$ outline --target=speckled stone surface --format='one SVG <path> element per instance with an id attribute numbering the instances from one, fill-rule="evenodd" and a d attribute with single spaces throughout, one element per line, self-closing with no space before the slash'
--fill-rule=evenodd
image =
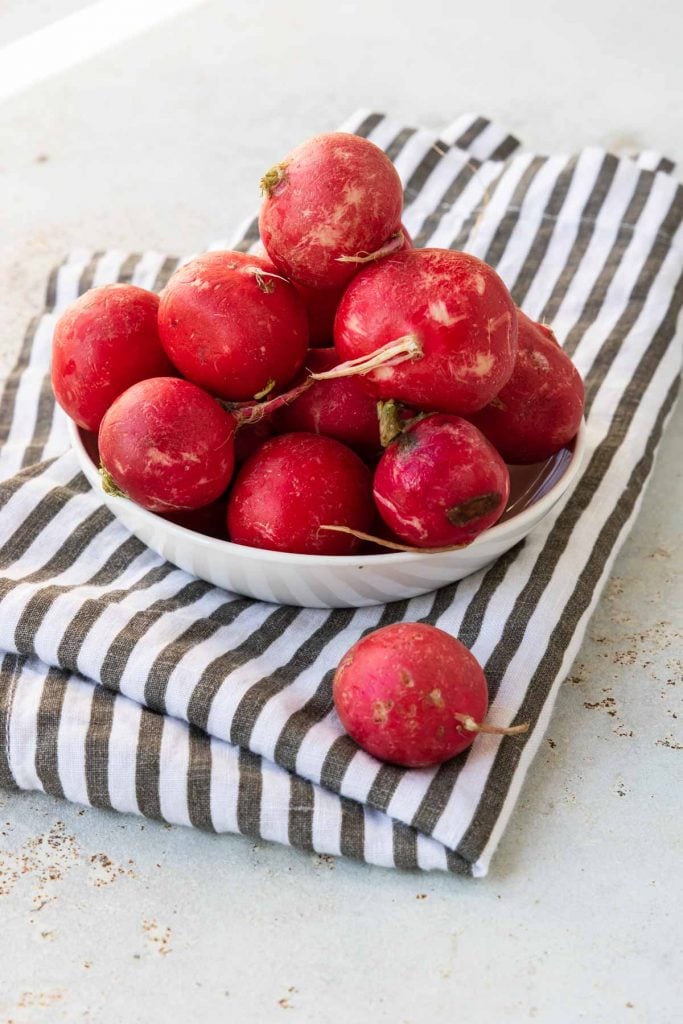
<path id="1" fill-rule="evenodd" d="M 231 837 L 216 837 L 82 808 L 37 795 L 0 793 L 0 1024 L 55 1022 L 154 1024 L 168 1020 L 401 1024 L 518 1022 L 674 1024 L 683 994 L 675 953 L 683 944 L 680 886 L 681 673 L 683 547 L 681 541 L 683 407 L 678 405 L 634 530 L 622 551 L 583 648 L 559 696 L 548 734 L 487 879 L 479 881 L 378 870 Z M 647 34 L 637 13 L 612 0 L 599 5 L 579 0 L 570 6 L 520 0 L 511 16 L 502 0 L 478 8 L 437 2 L 323 5 L 296 0 L 280 5 L 254 1 L 208 4 L 0 105 L 0 373 L 10 366 L 27 318 L 41 306 L 45 273 L 73 245 L 194 251 L 232 226 L 254 205 L 259 172 L 300 137 L 339 123 L 355 106 L 370 105 L 435 127 L 462 110 L 477 109 L 503 122 L 530 144 L 567 149 L 592 141 L 625 151 L 652 146 L 681 159 L 679 46 L 683 20 L 678 3 L 653 0 Z M 28 15 L 17 0 L 0 8 L 0 45 L 83 4 L 40 2 Z"/>

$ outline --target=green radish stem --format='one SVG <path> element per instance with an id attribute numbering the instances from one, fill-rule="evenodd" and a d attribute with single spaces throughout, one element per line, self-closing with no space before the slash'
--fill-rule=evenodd
<path id="1" fill-rule="evenodd" d="M 104 492 L 112 496 L 119 497 L 127 497 L 124 491 L 120 489 L 107 469 L 100 463 L 99 472 L 101 480 L 101 485 Z"/>

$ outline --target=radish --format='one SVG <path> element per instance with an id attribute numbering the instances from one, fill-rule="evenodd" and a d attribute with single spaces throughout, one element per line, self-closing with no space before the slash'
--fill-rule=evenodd
<path id="1" fill-rule="evenodd" d="M 248 460 L 237 475 L 228 504 L 228 532 L 233 542 L 254 547 L 307 554 L 336 555 L 353 554 L 361 543 L 354 536 L 320 529 L 323 524 L 336 524 L 363 531 L 370 527 L 374 517 L 370 472 L 354 452 L 333 439 L 309 433 L 291 433 L 270 439 Z"/>
<path id="2" fill-rule="evenodd" d="M 109 493 L 128 497 L 150 511 L 167 512 L 199 508 L 214 501 L 226 490 L 233 473 L 235 418 L 195 384 L 176 378 L 153 378 L 134 385 L 115 401 L 102 420 L 98 439 L 102 471 L 103 489 Z"/>
<path id="3" fill-rule="evenodd" d="M 295 149 L 263 177 L 261 185 L 264 196 L 259 219 L 261 239 L 272 261 L 280 271 L 297 283 L 320 289 L 340 287 L 353 276 L 359 265 L 401 248 L 404 242 L 400 229 L 403 196 L 400 178 L 389 158 L 375 144 L 357 136 L 339 132 L 316 136 Z"/>
<path id="4" fill-rule="evenodd" d="M 436 249 L 415 249 L 396 254 L 360 271 L 346 289 L 335 318 L 334 344 L 345 362 L 327 375 L 334 376 L 362 373 L 375 397 L 400 400 L 418 409 L 467 415 L 483 407 L 497 394 L 512 374 L 517 347 L 517 311 L 507 289 L 493 269 L 479 259 L 465 253 Z"/>
<path id="5" fill-rule="evenodd" d="M 376 402 L 368 393 L 359 379 L 351 377 L 316 382 L 297 399 L 275 414 L 272 421 L 279 431 L 304 431 L 321 434 L 337 439 L 364 455 L 372 455 L 380 451 L 379 427 Z M 306 360 L 306 369 L 314 372 L 327 371 L 339 363 L 339 356 L 333 349 L 311 349 Z"/>
<path id="6" fill-rule="evenodd" d="M 398 623 L 375 630 L 352 646 L 338 666 L 333 681 L 333 694 L 336 711 L 345 730 L 368 753 L 381 760 L 411 768 L 428 767 L 450 759 L 470 746 L 479 731 L 513 736 L 528 730 L 528 724 L 503 729 L 483 722 L 489 705 L 486 678 L 476 659 L 460 642 L 436 627 L 419 623 Z"/>
<path id="7" fill-rule="evenodd" d="M 58 320 L 54 332 L 51 373 L 53 390 L 57 401 L 71 419 L 87 430 L 96 431 L 105 413 L 115 399 L 132 385 L 146 378 L 176 374 L 161 345 L 157 325 L 158 298 L 153 292 L 128 284 L 111 284 L 91 289 L 70 305 Z"/>
<path id="8" fill-rule="evenodd" d="M 501 457 L 476 427 L 464 419 L 446 414 L 432 414 L 425 417 L 415 417 L 386 448 L 376 468 L 373 487 L 374 499 L 381 517 L 397 537 L 415 547 L 428 548 L 466 544 L 497 521 L 506 507 L 510 488 L 509 472 Z"/>
<path id="9" fill-rule="evenodd" d="M 305 307 L 295 288 L 274 271 L 270 261 L 249 254 L 216 251 L 202 254 L 180 268 L 173 274 L 161 295 L 159 311 L 159 329 L 162 343 L 170 359 L 186 378 L 218 396 L 231 401 L 258 399 L 287 384 L 302 367 L 308 345 L 308 327 Z"/>
<path id="10" fill-rule="evenodd" d="M 303 300 L 307 310 L 309 329 L 309 344 L 314 347 L 324 347 L 333 345 L 333 332 L 335 315 L 346 287 L 346 283 L 340 287 L 324 289 L 314 288 L 295 283 L 296 288 Z M 413 241 L 402 223 L 400 227 L 403 237 L 403 242 L 397 251 L 413 248 Z"/>
<path id="11" fill-rule="evenodd" d="M 518 354 L 512 376 L 494 399 L 470 418 L 509 463 L 533 463 L 547 459 L 571 441 L 579 429 L 584 408 L 584 389 L 580 374 L 547 327 L 535 323 L 519 310 Z"/>

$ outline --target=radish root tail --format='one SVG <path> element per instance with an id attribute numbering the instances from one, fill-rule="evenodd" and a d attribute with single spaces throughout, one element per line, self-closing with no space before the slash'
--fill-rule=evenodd
<path id="1" fill-rule="evenodd" d="M 423 356 L 422 346 L 418 338 L 413 334 L 409 334 L 385 345 L 368 355 L 349 360 L 327 371 L 310 374 L 312 380 L 327 380 L 350 376 L 366 374 L 379 367 L 387 365 L 397 365 L 407 360 L 416 360 Z"/>
<path id="2" fill-rule="evenodd" d="M 290 404 L 313 385 L 313 380 L 309 377 L 296 387 L 265 402 L 254 402 L 232 403 L 221 400 L 220 404 L 237 419 L 237 428 L 258 422 L 267 416 L 271 415 L 279 409 Z"/>
<path id="3" fill-rule="evenodd" d="M 460 713 L 455 713 L 454 716 L 459 723 L 468 731 L 472 732 L 508 736 L 513 736 L 522 734 L 527 732 L 529 728 L 528 722 L 516 726 L 506 727 L 502 727 L 483 722 L 481 723 L 476 722 L 471 716 Z"/>
<path id="4" fill-rule="evenodd" d="M 398 231 L 387 240 L 382 247 L 371 253 L 361 251 L 353 255 L 345 255 L 337 257 L 336 261 L 341 263 L 365 264 L 373 262 L 402 248 L 405 242 L 405 237 L 401 231 Z"/>
<path id="5" fill-rule="evenodd" d="M 376 544 L 392 550 L 413 553 L 427 554 L 434 553 L 442 553 L 459 550 L 469 545 L 465 544 L 445 547 L 429 548 L 419 548 L 392 541 L 341 525 L 330 525 L 326 524 L 320 526 L 318 529 L 348 534 L 358 539 Z"/>

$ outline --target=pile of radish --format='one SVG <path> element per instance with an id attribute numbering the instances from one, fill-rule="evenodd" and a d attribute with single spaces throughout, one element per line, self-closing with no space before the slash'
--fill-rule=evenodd
<path id="1" fill-rule="evenodd" d="M 305 141 L 263 176 L 258 252 L 205 252 L 173 273 L 160 296 L 126 283 L 93 288 L 69 307 L 56 324 L 51 378 L 58 403 L 81 428 L 98 433 L 103 488 L 191 529 L 253 547 L 324 557 L 401 550 L 439 551 L 468 544 L 501 518 L 511 492 L 508 464 L 542 462 L 570 443 L 580 427 L 584 398 L 581 377 L 550 331 L 517 309 L 503 281 L 489 265 L 463 251 L 416 249 L 402 223 L 403 193 L 399 177 L 389 158 L 367 139 L 334 132 Z M 336 707 L 349 732 L 378 756 L 404 764 L 430 764 L 453 755 L 469 743 L 486 712 L 485 686 L 458 642 L 428 627 L 394 627 L 364 639 L 342 662 L 335 681 Z M 411 718 L 415 706 L 429 712 L 419 729 Z M 377 683 L 357 685 L 362 665 Z M 380 685 L 392 663 L 391 684 Z M 454 711 L 454 693 L 466 696 Z"/>
<path id="2" fill-rule="evenodd" d="M 192 515 L 218 500 L 224 515 L 224 537 L 236 543 L 303 554 L 346 555 L 365 550 L 440 549 L 468 544 L 500 518 L 510 496 L 507 464 L 544 461 L 572 440 L 581 422 L 584 389 L 578 373 L 547 327 L 532 322 L 516 307 L 502 280 L 487 263 L 460 251 L 415 248 L 402 223 L 402 184 L 389 158 L 370 141 L 345 133 L 330 133 L 301 144 L 263 177 L 259 253 L 209 252 L 192 259 L 173 274 L 160 296 L 125 283 L 91 289 L 62 315 L 55 330 L 52 376 L 56 400 L 81 427 L 98 433 L 104 488 L 200 530 L 216 516 Z"/>

